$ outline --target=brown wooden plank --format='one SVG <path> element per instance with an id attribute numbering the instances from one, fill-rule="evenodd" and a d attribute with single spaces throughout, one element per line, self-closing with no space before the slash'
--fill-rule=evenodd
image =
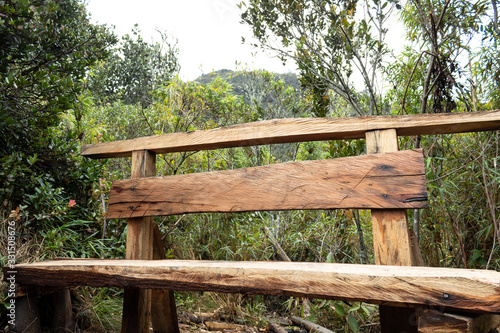
<path id="1" fill-rule="evenodd" d="M 408 306 L 421 306 L 445 309 L 462 309 L 474 312 L 487 312 L 500 313 L 500 272 L 495 271 L 442 268 L 347 264 L 280 262 L 248 262 L 164 260 L 71 259 L 16 265 L 18 282 L 26 285 L 35 284 L 43 286 L 64 286 L 87 285 L 95 287 L 103 287 L 107 286 L 151 288 L 175 290 L 194 290 L 252 294 L 262 294 L 360 301 L 377 304 Z"/>
<path id="2" fill-rule="evenodd" d="M 137 138 L 137 139 L 86 145 L 82 146 L 82 155 L 93 158 L 131 157 L 132 151 L 146 149 L 158 154 L 159 153 L 204 150 L 233 147 L 282 143 L 342 139 L 357 139 L 364 138 L 366 132 L 375 130 L 396 129 L 398 136 L 404 136 L 468 132 L 500 129 L 500 110 L 470 113 L 457 113 L 391 116 L 371 116 L 347 118 L 308 118 L 269 120 L 232 126 L 224 128 Z"/>
<path id="3" fill-rule="evenodd" d="M 401 152 L 376 155 L 369 155 L 326 160 L 285 163 L 251 168 L 154 178 L 147 178 L 115 181 L 112 185 L 107 218 L 120 218 L 202 212 L 231 212 L 298 209 L 369 208 L 421 208 L 426 206 L 426 190 L 423 154 L 421 150 L 410 150 Z"/>
<path id="4" fill-rule="evenodd" d="M 415 261 L 418 256 L 418 244 L 412 244 L 409 231 L 406 210 L 395 209 L 393 210 L 372 210 L 372 229 L 375 259 L 376 265 L 389 265 L 408 266 L 417 265 Z M 381 329 L 383 333 L 398 333 L 402 332 L 415 333 L 418 331 L 418 323 L 416 309 L 406 309 L 381 305 L 379 308 Z M 367 154 L 378 154 L 398 151 L 398 137 L 395 129 L 389 129 L 369 132 L 366 133 Z"/>
<path id="5" fill-rule="evenodd" d="M 151 320 L 151 290 L 132 288 L 125 288 L 124 295 L 122 325 L 121 332 L 126 333 L 138 332 L 143 333 L 149 332 L 149 328 Z M 132 218 L 127 221 L 126 259 L 139 260 L 151 260 L 153 257 L 153 222 L 151 217 Z M 142 177 L 150 177 L 155 175 L 156 171 L 155 167 L 156 155 L 147 151 L 143 150 L 133 152 L 132 159 L 131 177 L 134 179 Z"/>
<path id="6" fill-rule="evenodd" d="M 486 314 L 466 313 L 462 312 L 456 313 L 449 313 L 432 309 L 424 309 L 419 316 L 418 320 L 419 324 L 419 333 L 453 332 L 454 333 L 489 333 L 498 332 L 500 327 L 500 315 L 492 314 Z"/>
<path id="7" fill-rule="evenodd" d="M 419 317 L 419 332 L 422 333 L 448 332 L 461 333 L 473 333 L 474 319 L 468 316 L 440 312 L 435 310 L 427 309 L 422 311 L 422 313 Z M 488 330 L 480 332 L 489 332 Z"/>

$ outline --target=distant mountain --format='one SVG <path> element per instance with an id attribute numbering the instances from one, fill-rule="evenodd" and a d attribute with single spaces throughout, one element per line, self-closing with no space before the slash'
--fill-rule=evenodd
<path id="1" fill-rule="evenodd" d="M 205 74 L 194 81 L 203 84 L 208 84 L 213 80 L 218 77 L 222 78 L 231 85 L 232 93 L 237 96 L 242 96 L 243 100 L 248 104 L 254 106 L 260 120 L 282 118 L 300 117 L 307 111 L 302 104 L 295 102 L 302 99 L 301 93 L 301 89 L 297 75 L 292 73 L 282 74 L 263 72 L 252 72 L 234 71 L 224 69 Z M 298 144 L 276 144 L 270 146 L 270 152 L 277 160 L 284 161 L 289 161 L 294 160 L 297 153 Z M 293 96 L 290 100 L 289 91 L 285 92 L 289 87 L 295 89 L 296 99 L 294 104 Z M 276 90 L 276 85 L 281 79 L 285 85 L 283 90 L 280 84 Z"/>
<path id="2" fill-rule="evenodd" d="M 193 81 L 203 84 L 209 84 L 213 79 L 219 76 L 227 81 L 232 86 L 232 90 L 235 95 L 242 96 L 246 97 L 246 91 L 248 86 L 255 83 L 256 78 L 251 75 L 252 72 L 234 71 L 226 69 L 222 69 L 206 74 L 204 74 Z M 276 80 L 283 80 L 286 86 L 294 87 L 298 92 L 301 88 L 300 85 L 299 80 L 296 74 L 292 73 L 281 74 L 273 73 Z"/>

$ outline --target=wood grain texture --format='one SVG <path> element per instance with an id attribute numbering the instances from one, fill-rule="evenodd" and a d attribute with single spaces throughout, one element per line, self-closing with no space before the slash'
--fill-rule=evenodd
<path id="1" fill-rule="evenodd" d="M 419 333 L 437 333 L 442 332 L 465 333 L 473 333 L 474 319 L 471 317 L 464 315 L 460 315 L 440 312 L 435 310 L 425 309 L 419 317 Z M 480 332 L 489 332 L 488 330 Z"/>
<path id="2" fill-rule="evenodd" d="M 378 210 L 372 210 L 372 228 L 375 259 L 376 264 L 381 265 L 393 265 L 412 266 L 416 254 L 412 254 L 412 248 L 408 225 L 406 210 L 400 210 L 396 209 L 390 210 Z M 398 151 L 398 143 L 397 134 L 394 128 L 390 130 L 367 132 L 366 137 L 367 153 L 379 155 L 381 153 L 395 152 Z"/>
<path id="3" fill-rule="evenodd" d="M 18 282 L 25 285 L 56 286 L 62 287 L 80 285 L 99 287 L 114 286 L 177 290 L 193 290 L 253 294 L 261 294 L 347 300 L 389 305 L 437 307 L 441 309 L 461 309 L 474 312 L 485 312 L 500 313 L 500 272 L 492 271 L 443 268 L 345 264 L 282 262 L 234 262 L 220 261 L 148 260 L 144 261 L 112 259 L 103 260 L 89 259 L 68 259 L 16 265 Z"/>
<path id="4" fill-rule="evenodd" d="M 425 208 L 427 196 L 423 155 L 421 150 L 409 150 L 394 153 L 353 157 L 316 161 L 292 162 L 251 168 L 154 178 L 147 178 L 115 181 L 112 186 L 107 214 L 107 218 L 121 218 L 203 212 L 232 212 L 299 209 L 368 208 Z"/>
<path id="5" fill-rule="evenodd" d="M 468 132 L 500 129 L 500 110 L 486 112 L 433 114 L 396 116 L 371 116 L 347 118 L 306 118 L 270 120 L 231 126 L 224 128 L 190 132 L 177 133 L 89 145 L 83 146 L 81 154 L 86 157 L 95 158 L 130 157 L 133 151 L 146 149 L 158 154 L 163 153 L 202 150 L 257 145 L 324 140 L 345 139 L 357 139 L 364 138 L 366 132 L 375 130 L 396 129 L 398 136 L 404 136 Z"/>
<path id="6" fill-rule="evenodd" d="M 151 290 L 132 288 L 126 288 L 124 293 L 123 311 L 121 333 L 148 333 L 151 320 Z M 151 217 L 142 217 L 140 218 L 129 218 L 127 224 L 126 258 L 133 260 L 149 260 L 153 259 L 153 222 Z M 133 152 L 132 157 L 131 176 L 134 180 L 143 177 L 150 177 L 156 175 L 155 161 L 156 163 L 156 155 L 144 150 Z"/>
<path id="7" fill-rule="evenodd" d="M 409 230 L 406 210 L 378 210 L 372 210 L 372 229 L 375 259 L 376 264 L 381 265 L 388 265 L 411 266 L 415 264 L 418 257 L 417 252 L 419 253 L 418 244 L 412 244 Z M 411 333 L 417 333 L 418 329 L 417 312 L 413 309 L 405 309 L 383 305 L 379 307 L 381 330 L 385 333 L 398 333 L 402 332 Z M 395 152 L 399 150 L 397 133 L 395 129 L 389 129 L 366 132 L 366 145 L 368 154 L 377 154 L 391 152 Z"/>
<path id="8" fill-rule="evenodd" d="M 391 210 L 388 209 L 384 210 L 372 210 L 372 229 L 374 249 L 375 261 L 376 265 L 387 265 L 414 266 L 413 263 L 412 245 L 410 241 L 406 211 L 397 209 Z"/>
<path id="9" fill-rule="evenodd" d="M 157 333 L 179 333 L 179 326 L 174 293 L 172 290 L 154 289 L 151 292 L 151 318 L 153 331 Z M 153 260 L 161 260 L 166 259 L 166 254 L 164 248 L 160 230 L 157 224 L 153 222 L 153 236 L 154 240 L 153 249 Z"/>

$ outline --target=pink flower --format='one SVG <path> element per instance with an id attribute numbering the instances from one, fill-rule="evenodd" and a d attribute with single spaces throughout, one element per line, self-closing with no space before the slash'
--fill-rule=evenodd
<path id="1" fill-rule="evenodd" d="M 68 206 L 68 207 L 72 207 L 76 205 L 76 201 L 72 199 L 72 200 L 69 201 Z"/>

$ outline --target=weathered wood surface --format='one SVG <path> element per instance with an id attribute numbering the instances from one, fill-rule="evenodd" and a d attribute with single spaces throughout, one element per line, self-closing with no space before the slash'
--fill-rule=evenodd
<path id="1" fill-rule="evenodd" d="M 500 129 L 500 110 L 483 112 L 434 114 L 396 116 L 371 116 L 348 118 L 308 118 L 272 120 L 236 125 L 224 128 L 137 138 L 137 139 L 86 145 L 82 147 L 82 156 L 94 158 L 131 157 L 132 151 L 146 149 L 158 154 L 159 153 L 204 150 L 233 147 L 256 145 L 310 141 L 342 139 L 357 139 L 364 138 L 366 132 L 375 130 L 396 129 L 398 136 L 404 136 L 468 132 Z"/>
<path id="2" fill-rule="evenodd" d="M 480 314 L 459 312 L 457 313 L 447 313 L 434 309 L 424 309 L 419 316 L 419 333 L 435 333 L 439 332 L 468 333 L 491 333 L 500 331 L 500 315 L 492 314 Z"/>
<path id="3" fill-rule="evenodd" d="M 418 319 L 419 333 L 442 333 L 446 332 L 461 333 L 473 333 L 474 319 L 468 316 L 441 312 L 429 309 L 424 309 Z M 490 332 L 487 330 L 475 333 L 485 333 Z"/>
<path id="4" fill-rule="evenodd" d="M 18 282 L 25 285 L 60 286 L 88 285 L 95 287 L 115 286 L 120 287 L 134 287 L 158 289 L 227 292 L 233 293 L 281 295 L 304 297 L 334 299 L 403 306 L 424 306 L 445 309 L 461 309 L 474 312 L 489 312 L 500 313 L 500 272 L 493 271 L 442 268 L 318 263 L 197 261 L 171 260 L 149 260 L 145 261 L 112 259 L 101 260 L 87 259 L 68 259 L 16 265 Z"/>
<path id="5" fill-rule="evenodd" d="M 159 178 L 147 178 L 115 181 L 112 186 L 107 214 L 107 218 L 122 218 L 204 212 L 233 212 L 300 209 L 369 208 L 418 208 L 426 207 L 427 194 L 422 150 L 410 150 L 400 152 L 315 161 L 294 162 L 242 169 L 171 176 Z"/>
<path id="6" fill-rule="evenodd" d="M 153 289 L 151 292 L 151 318 L 153 330 L 156 333 L 179 333 L 178 319 L 175 300 L 175 296 L 173 290 Z M 161 260 L 166 259 L 166 255 L 161 237 L 161 232 L 157 224 L 153 222 L 153 260 Z"/>
<path id="7" fill-rule="evenodd" d="M 151 320 L 151 290 L 132 288 L 126 288 L 124 292 L 123 311 L 121 333 L 148 333 Z M 139 260 L 149 260 L 153 259 L 153 222 L 152 217 L 128 218 L 127 225 L 126 254 L 126 259 Z M 156 163 L 156 155 L 144 150 L 139 151 L 134 151 L 132 155 L 131 176 L 134 180 L 143 177 L 150 177 L 155 176 L 156 172 L 155 161 Z"/>
<path id="8" fill-rule="evenodd" d="M 52 301 L 52 305 L 54 313 L 51 319 L 54 332 L 73 332 L 75 324 L 73 319 L 73 315 L 71 301 L 71 296 L 69 288 L 64 288 L 59 290 L 58 290 L 51 295 Z"/>
<path id="9" fill-rule="evenodd" d="M 371 211 L 372 217 L 372 230 L 375 259 L 376 265 L 415 266 L 419 251 L 417 241 L 412 244 L 411 239 L 406 210 L 397 209 L 387 210 L 375 209 Z M 400 308 L 381 305 L 379 308 L 381 330 L 385 333 L 398 333 L 402 332 L 411 333 L 417 333 L 418 329 L 417 320 L 417 314 L 414 308 Z M 366 145 L 368 154 L 378 154 L 398 151 L 398 137 L 395 129 L 389 129 L 366 132 Z"/>

